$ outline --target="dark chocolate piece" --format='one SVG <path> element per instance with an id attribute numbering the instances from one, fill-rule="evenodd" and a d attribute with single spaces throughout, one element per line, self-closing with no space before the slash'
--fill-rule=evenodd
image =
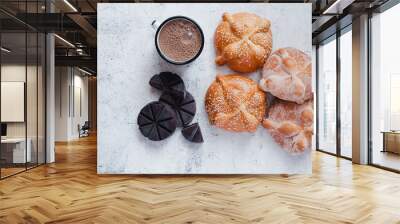
<path id="1" fill-rule="evenodd" d="M 196 104 L 194 99 L 192 95 L 188 92 L 186 92 L 186 97 L 182 100 L 177 99 L 173 96 L 165 92 L 161 96 L 159 100 L 161 102 L 165 103 L 169 105 L 176 111 L 177 115 L 177 120 L 178 124 L 177 125 L 182 127 L 188 125 L 193 119 L 195 115 L 196 111 Z"/>
<path id="2" fill-rule="evenodd" d="M 203 141 L 203 139 L 201 131 L 199 126 L 198 123 L 195 123 L 183 128 L 182 131 L 181 130 L 183 136 L 188 140 L 195 143 L 202 143 Z"/>
<path id="3" fill-rule="evenodd" d="M 138 126 L 139 124 L 139 129 L 144 136 L 151 140 L 155 141 L 159 141 L 164 139 L 170 136 L 175 130 L 177 126 L 177 122 L 175 112 L 168 105 L 158 102 L 152 102 L 143 107 L 138 116 L 137 120 Z"/>
<path id="4" fill-rule="evenodd" d="M 167 93 L 171 95 L 179 101 L 184 99 L 186 94 L 186 89 L 183 81 L 180 76 L 174 73 L 168 72 L 162 72 L 159 74 L 157 74 L 152 77 L 149 83 L 151 86 L 157 89 Z"/>

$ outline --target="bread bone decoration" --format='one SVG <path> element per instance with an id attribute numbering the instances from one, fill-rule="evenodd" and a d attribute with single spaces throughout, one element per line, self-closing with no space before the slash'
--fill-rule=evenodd
<path id="1" fill-rule="evenodd" d="M 269 132 L 275 141 L 292 154 L 298 154 L 310 149 L 311 148 L 313 131 L 313 104 L 312 100 L 306 102 L 300 105 L 295 103 L 279 100 L 278 100 L 269 108 L 268 117 L 263 120 L 263 125 Z"/>
<path id="2" fill-rule="evenodd" d="M 215 33 L 215 45 L 217 52 L 216 64 L 221 65 L 227 64 L 232 70 L 239 72 L 252 72 L 262 67 L 265 61 L 270 54 L 272 49 L 272 33 L 270 27 L 271 24 L 269 20 L 260 17 L 252 13 L 241 12 L 233 14 L 227 13 L 223 13 L 222 20 L 218 26 Z"/>
<path id="3" fill-rule="evenodd" d="M 311 58 L 303 52 L 294 48 L 282 48 L 272 53 L 271 55 L 267 60 L 262 71 L 263 77 L 260 81 L 260 87 L 264 90 L 281 99 L 294 102 L 300 104 L 312 98 L 312 69 Z"/>
<path id="4" fill-rule="evenodd" d="M 264 116 L 266 109 L 266 98 L 265 94 L 252 79 L 238 75 L 232 74 L 222 76 L 218 74 L 215 80 L 208 89 L 206 95 L 205 105 L 209 118 L 211 124 L 229 131 L 240 132 L 255 132 L 258 126 L 261 122 Z"/>

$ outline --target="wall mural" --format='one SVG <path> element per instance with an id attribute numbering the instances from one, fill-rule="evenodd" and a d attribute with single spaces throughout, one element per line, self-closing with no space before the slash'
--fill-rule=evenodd
<path id="1" fill-rule="evenodd" d="M 98 4 L 98 173 L 103 174 L 246 174 L 311 173 L 311 154 L 313 130 L 313 98 L 311 54 L 311 4 L 272 4 L 260 3 L 234 4 L 208 3 L 164 4 Z"/>

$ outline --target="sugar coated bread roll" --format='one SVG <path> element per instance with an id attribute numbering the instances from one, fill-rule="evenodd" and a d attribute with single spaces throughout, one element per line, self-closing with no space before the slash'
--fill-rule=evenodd
<path id="1" fill-rule="evenodd" d="M 263 125 L 269 132 L 275 141 L 291 154 L 298 154 L 310 149 L 311 149 L 313 130 L 313 105 L 312 100 L 306 102 L 300 105 L 295 103 L 279 100 L 278 100 L 269 108 L 268 117 L 263 120 Z"/>
<path id="2" fill-rule="evenodd" d="M 263 77 L 260 81 L 260 87 L 264 90 L 281 99 L 294 102 L 300 104 L 312 98 L 312 69 L 311 58 L 303 52 L 294 48 L 282 48 L 272 53 L 265 63 L 262 73 Z"/>

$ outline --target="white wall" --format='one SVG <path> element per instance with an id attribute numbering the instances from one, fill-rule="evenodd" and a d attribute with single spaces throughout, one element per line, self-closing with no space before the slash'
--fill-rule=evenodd
<path id="1" fill-rule="evenodd" d="M 75 94 L 74 98 L 75 102 L 74 107 L 72 110 L 72 117 L 71 124 L 73 128 L 71 130 L 71 134 L 75 139 L 75 137 L 79 137 L 78 129 L 77 128 L 78 124 L 83 125 L 85 121 L 88 121 L 88 76 L 82 77 L 80 72 L 77 76 L 75 72 L 74 79 L 74 94 Z M 80 94 L 80 100 L 78 97 Z M 80 93 L 77 92 L 80 91 Z"/>
<path id="2" fill-rule="evenodd" d="M 26 69 L 25 64 L 10 64 L 6 65 L 2 65 L 1 68 L 1 81 L 18 81 L 25 82 Z M 7 137 L 25 137 L 25 123 L 23 122 L 10 122 L 12 123 L 7 123 Z M 28 71 L 32 69 L 32 67 L 28 67 Z M 2 108 L 0 109 L 4 110 L 7 108 Z"/>
<path id="3" fill-rule="evenodd" d="M 88 78 L 77 69 L 70 67 L 56 67 L 55 88 L 55 141 L 67 141 L 79 138 L 78 125 L 83 125 L 84 122 L 88 120 Z"/>
<path id="4" fill-rule="evenodd" d="M 45 123 L 44 118 L 44 94 L 45 90 L 44 83 L 44 74 L 41 66 L 37 67 L 31 65 L 25 66 L 25 64 L 15 63 L 10 64 L 3 64 L 1 67 L 1 82 L 24 82 L 26 85 L 26 107 L 21 108 L 24 114 L 26 109 L 27 121 L 19 122 L 7 122 L 7 137 L 12 138 L 24 138 L 25 134 L 30 140 L 30 146 L 33 153 L 31 154 L 34 162 L 37 157 L 36 155 L 37 149 L 39 154 L 38 158 L 40 163 L 44 163 L 44 153 L 45 141 L 44 137 L 45 133 L 44 127 Z M 2 111 L 7 110 L 11 108 L 1 108 Z M 7 97 L 6 95 L 1 97 Z"/>
<path id="5" fill-rule="evenodd" d="M 33 75 L 36 77 L 36 66 L 29 66 L 25 67 L 25 64 L 6 64 L 1 66 L 1 81 L 4 82 L 12 81 L 25 82 L 26 84 L 26 71 L 28 75 L 27 100 L 27 105 L 28 135 L 29 138 L 29 133 L 35 132 L 36 136 L 36 125 L 37 115 L 32 111 L 36 112 L 37 103 L 36 86 L 37 79 L 30 76 Z M 7 133 L 8 137 L 25 137 L 25 122 L 7 122 Z M 6 108 L 2 108 L 2 110 L 6 110 Z M 32 130 L 29 129 L 32 128 Z"/>
<path id="6" fill-rule="evenodd" d="M 56 67 L 55 70 L 55 141 L 64 141 L 68 140 L 68 135 L 69 129 L 68 131 L 69 103 L 69 94 L 68 96 L 69 90 L 70 79 L 69 72 L 69 68 L 65 67 Z"/>

